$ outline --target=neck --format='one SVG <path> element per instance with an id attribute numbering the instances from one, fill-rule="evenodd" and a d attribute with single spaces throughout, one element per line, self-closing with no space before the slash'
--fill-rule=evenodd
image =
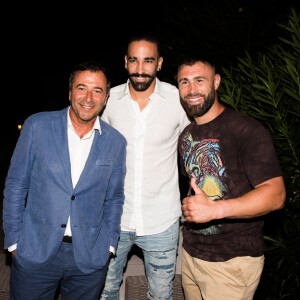
<path id="1" fill-rule="evenodd" d="M 78 118 L 74 112 L 70 108 L 70 117 L 72 124 L 73 127 L 75 131 L 80 138 L 84 137 L 87 133 L 91 131 L 94 125 L 96 118 L 93 119 L 88 121 L 84 121 Z"/>
<path id="2" fill-rule="evenodd" d="M 211 108 L 207 113 L 200 117 L 195 118 L 195 120 L 198 125 L 202 125 L 210 122 L 213 120 L 223 112 L 225 108 L 222 104 L 219 103 L 218 99 L 215 99 L 215 102 Z"/>
<path id="3" fill-rule="evenodd" d="M 155 89 L 155 82 L 154 80 L 147 90 L 143 91 L 137 91 L 133 89 L 131 85 L 129 85 L 129 90 L 131 98 L 138 103 L 141 111 L 146 107 L 150 99 L 150 97 L 153 93 Z"/>

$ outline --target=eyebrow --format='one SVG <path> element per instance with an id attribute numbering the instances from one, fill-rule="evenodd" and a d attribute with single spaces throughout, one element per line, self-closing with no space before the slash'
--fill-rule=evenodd
<path id="1" fill-rule="evenodd" d="M 143 60 L 150 60 L 155 61 L 155 58 L 153 57 L 144 57 Z M 133 59 L 137 60 L 139 59 L 135 56 L 128 56 L 128 59 Z"/>
<path id="2" fill-rule="evenodd" d="M 83 83 L 80 83 L 76 85 L 75 88 L 82 87 L 88 87 L 88 85 Z M 105 90 L 101 87 L 96 86 L 92 88 L 95 89 L 103 91 Z"/>
<path id="3" fill-rule="evenodd" d="M 183 80 L 189 81 L 194 80 L 203 79 L 207 79 L 205 76 L 201 75 L 197 76 L 196 76 L 190 79 L 189 79 L 185 77 L 177 81 L 179 82 Z"/>
<path id="4" fill-rule="evenodd" d="M 188 79 L 186 78 L 182 78 L 177 80 L 179 84 L 181 81 L 188 81 Z"/>

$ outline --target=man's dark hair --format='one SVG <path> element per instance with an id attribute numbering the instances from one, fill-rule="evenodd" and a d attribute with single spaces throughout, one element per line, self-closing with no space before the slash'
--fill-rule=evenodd
<path id="1" fill-rule="evenodd" d="M 146 41 L 151 43 L 156 44 L 158 53 L 158 56 L 161 56 L 161 47 L 160 42 L 156 36 L 150 34 L 144 33 L 137 33 L 129 37 L 128 41 L 127 46 L 131 43 L 137 41 Z"/>
<path id="2" fill-rule="evenodd" d="M 72 71 L 69 77 L 69 90 L 71 90 L 73 85 L 75 76 L 80 72 L 86 71 L 97 72 L 103 72 L 104 75 L 106 79 L 107 83 L 106 86 L 107 94 L 108 96 L 110 92 L 111 82 L 111 78 L 109 73 L 106 67 L 102 64 L 101 63 L 94 60 L 90 60 L 79 63 L 75 66 Z"/>
<path id="3" fill-rule="evenodd" d="M 178 72 L 180 68 L 185 65 L 190 66 L 192 66 L 198 62 L 202 62 L 204 64 L 211 66 L 215 73 L 217 72 L 217 68 L 216 65 L 211 58 L 203 56 L 198 56 L 200 57 L 194 56 L 190 56 L 183 58 L 178 64 L 177 70 Z M 177 80 L 177 76 L 176 74 L 176 78 Z"/>

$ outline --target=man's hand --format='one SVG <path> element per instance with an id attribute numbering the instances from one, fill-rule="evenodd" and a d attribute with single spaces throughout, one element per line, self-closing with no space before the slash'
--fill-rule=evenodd
<path id="1" fill-rule="evenodd" d="M 190 184 L 192 189 L 194 190 L 195 194 L 194 196 L 187 197 L 183 199 L 182 204 L 182 211 L 184 216 L 186 220 L 190 222 L 201 223 L 205 223 L 215 219 L 217 214 L 216 215 L 216 210 L 217 206 L 216 202 L 210 199 L 199 187 L 196 183 L 195 178 L 192 178 Z"/>

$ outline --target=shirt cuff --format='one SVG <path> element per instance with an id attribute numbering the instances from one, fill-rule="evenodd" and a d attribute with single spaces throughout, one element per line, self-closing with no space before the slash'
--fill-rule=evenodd
<path id="1" fill-rule="evenodd" d="M 111 246 L 110 245 L 109 252 L 111 252 L 114 256 L 115 254 L 115 248 Z"/>
<path id="2" fill-rule="evenodd" d="M 15 250 L 16 250 L 17 246 L 17 244 L 15 244 L 13 245 L 9 247 L 8 246 L 8 251 L 11 252 Z"/>

